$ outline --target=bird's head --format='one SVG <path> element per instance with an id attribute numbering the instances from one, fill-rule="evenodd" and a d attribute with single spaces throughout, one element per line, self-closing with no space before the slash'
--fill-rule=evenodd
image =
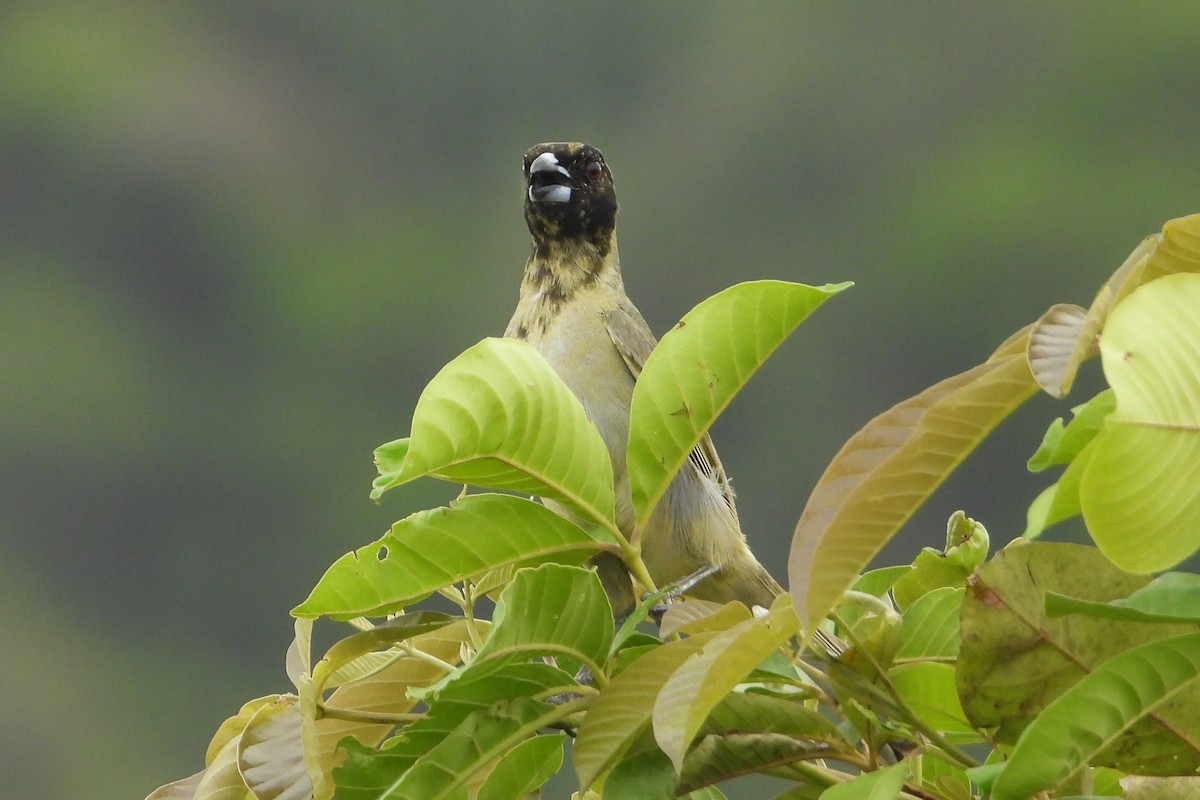
<path id="1" fill-rule="evenodd" d="M 567 244 L 589 244 L 603 251 L 609 248 L 615 228 L 617 204 L 612 174 L 599 150 L 590 145 L 581 143 L 543 143 L 535 146 L 525 153 L 524 162 L 526 188 L 525 217 L 531 234 L 538 245 Z"/>

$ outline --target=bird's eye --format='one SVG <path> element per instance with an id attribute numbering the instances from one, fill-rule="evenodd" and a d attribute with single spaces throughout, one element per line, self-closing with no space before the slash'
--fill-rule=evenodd
<path id="1" fill-rule="evenodd" d="M 596 180 L 601 177 L 603 170 L 601 162 L 596 160 L 589 160 L 585 166 L 585 176 L 590 180 Z"/>

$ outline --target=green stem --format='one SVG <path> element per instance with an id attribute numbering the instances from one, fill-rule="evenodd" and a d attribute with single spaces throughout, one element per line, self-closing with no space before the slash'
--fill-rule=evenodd
<path id="1" fill-rule="evenodd" d="M 452 671 L 457 667 L 430 654 L 412 647 L 408 642 L 401 642 L 400 649 L 404 654 L 412 657 L 434 666 L 447 673 Z"/>
<path id="2" fill-rule="evenodd" d="M 821 767 L 809 762 L 799 761 L 790 765 L 790 770 L 798 774 L 809 781 L 828 788 L 849 779 L 852 775 Z"/>
<path id="3" fill-rule="evenodd" d="M 354 709 L 331 707 L 320 704 L 318 718 L 329 718 L 355 722 L 395 725 L 412 722 L 423 718 L 425 714 L 415 713 L 398 713 L 376 712 Z"/>
<path id="4" fill-rule="evenodd" d="M 483 639 L 478 629 L 474 615 L 474 605 L 475 601 L 474 590 L 474 586 L 468 582 L 464 582 L 463 591 L 463 595 L 464 603 L 462 607 L 464 614 L 464 621 L 474 650 L 478 651 L 482 645 Z"/>
<path id="5" fill-rule="evenodd" d="M 654 581 L 649 574 L 647 569 L 637 550 L 627 554 L 625 562 L 636 581 L 641 584 L 647 593 L 653 593 L 658 591 Z"/>

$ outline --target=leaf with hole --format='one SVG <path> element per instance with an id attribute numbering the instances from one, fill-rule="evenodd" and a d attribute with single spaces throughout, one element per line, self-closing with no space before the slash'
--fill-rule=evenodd
<path id="1" fill-rule="evenodd" d="M 576 525 L 538 503 L 511 495 L 482 494 L 465 496 L 444 507 L 418 512 L 396 523 L 384 538 L 335 560 L 304 602 L 291 612 L 300 617 L 331 616 L 338 620 L 361 615 L 376 616 L 395 611 L 448 586 L 502 567 L 532 564 L 552 560 L 580 563 L 604 545 Z"/>

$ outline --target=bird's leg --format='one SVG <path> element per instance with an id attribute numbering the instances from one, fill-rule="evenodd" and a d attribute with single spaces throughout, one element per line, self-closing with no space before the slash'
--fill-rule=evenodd
<path id="1" fill-rule="evenodd" d="M 649 614 L 661 626 L 662 618 L 670 604 L 679 597 L 696 586 L 702 581 L 718 573 L 722 568 L 718 565 L 706 564 L 680 579 L 670 586 L 659 602 L 650 608 Z"/>

